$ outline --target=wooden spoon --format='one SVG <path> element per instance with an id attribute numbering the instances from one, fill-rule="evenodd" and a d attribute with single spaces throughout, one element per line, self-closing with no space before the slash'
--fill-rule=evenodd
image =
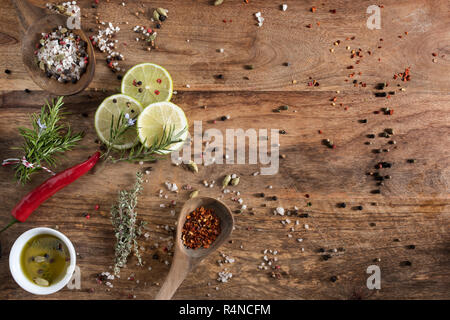
<path id="1" fill-rule="evenodd" d="M 205 197 L 198 197 L 187 201 L 182 208 L 177 223 L 177 231 L 174 258 L 168 275 L 165 281 L 155 299 L 158 300 L 167 300 L 171 299 L 173 295 L 191 270 L 200 262 L 224 243 L 230 235 L 234 226 L 234 220 L 230 209 L 222 202 L 213 198 Z M 220 220 L 221 232 L 211 246 L 207 249 L 202 248 L 194 249 L 187 248 L 183 243 L 181 237 L 182 233 L 182 229 L 186 220 L 186 216 L 197 208 L 202 206 L 213 210 Z"/>
<path id="2" fill-rule="evenodd" d="M 61 83 L 53 78 L 48 78 L 40 68 L 36 62 L 34 51 L 36 50 L 36 45 L 39 41 L 41 37 L 41 33 L 48 33 L 54 28 L 60 26 L 66 27 L 68 17 L 60 14 L 52 14 L 46 9 L 35 6 L 31 4 L 26 0 L 12 0 L 18 14 L 24 33 L 22 41 L 22 59 L 25 66 L 33 81 L 44 90 L 57 95 L 71 95 L 79 92 L 86 88 L 93 78 L 95 70 L 95 60 L 94 51 L 91 42 L 82 30 L 75 29 L 71 30 L 74 34 L 79 35 L 81 39 L 87 43 L 87 51 L 89 58 L 89 62 L 86 71 L 75 84 L 71 83 Z"/>

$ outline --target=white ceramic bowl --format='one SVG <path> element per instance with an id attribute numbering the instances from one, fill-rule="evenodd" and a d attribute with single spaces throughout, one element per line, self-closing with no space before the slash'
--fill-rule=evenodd
<path id="1" fill-rule="evenodd" d="M 13 277 L 17 284 L 25 290 L 33 294 L 40 295 L 45 295 L 55 293 L 65 287 L 70 280 L 74 272 L 76 264 L 76 252 L 70 240 L 60 232 L 49 228 L 35 228 L 27 231 L 20 236 L 14 243 L 10 252 L 9 261 L 10 270 Z M 52 235 L 64 242 L 68 249 L 70 256 L 70 263 L 67 269 L 66 275 L 58 282 L 46 287 L 39 286 L 32 282 L 25 276 L 20 263 L 21 253 L 26 243 L 32 238 L 42 234 L 47 234 Z"/>

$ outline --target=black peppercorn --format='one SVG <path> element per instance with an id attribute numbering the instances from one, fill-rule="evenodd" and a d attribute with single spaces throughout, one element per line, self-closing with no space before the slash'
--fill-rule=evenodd
<path id="1" fill-rule="evenodd" d="M 159 20 L 162 22 L 166 20 L 166 16 L 162 15 L 160 15 Z"/>
<path id="2" fill-rule="evenodd" d="M 344 202 L 340 203 L 338 205 L 339 208 L 346 208 L 346 203 Z"/>
<path id="3" fill-rule="evenodd" d="M 11 70 L 7 69 L 6 68 L 4 72 L 7 74 L 11 74 Z"/>
<path id="4" fill-rule="evenodd" d="M 338 276 L 331 276 L 330 279 L 331 282 L 336 282 L 338 278 L 336 277 Z"/>

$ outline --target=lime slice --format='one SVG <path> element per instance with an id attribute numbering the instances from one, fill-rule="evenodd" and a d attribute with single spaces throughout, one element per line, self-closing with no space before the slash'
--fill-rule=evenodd
<path id="1" fill-rule="evenodd" d="M 120 114 L 125 117 L 129 118 L 130 126 L 115 142 L 112 146 L 117 149 L 126 149 L 130 148 L 138 143 L 137 133 L 135 125 L 132 125 L 133 119 L 137 119 L 138 115 L 142 112 L 143 108 L 141 104 L 138 101 L 131 97 L 123 94 L 117 94 L 108 97 L 101 103 L 96 112 L 95 117 L 95 128 L 98 136 L 102 142 L 108 145 L 111 145 L 110 139 L 111 127 L 111 123 L 114 116 L 114 121 L 113 128 L 116 128 L 119 120 Z"/>
<path id="2" fill-rule="evenodd" d="M 152 103 L 164 101 L 168 101 L 171 99 L 173 90 L 173 84 L 171 76 L 166 69 L 158 65 L 150 63 L 144 63 L 133 66 L 124 76 L 121 85 L 121 92 L 130 96 L 140 101 L 143 106 L 146 106 Z"/>
<path id="3" fill-rule="evenodd" d="M 164 128 L 169 131 L 173 127 L 173 136 L 179 135 L 180 142 L 174 143 L 168 147 L 172 151 L 178 150 L 183 144 L 188 134 L 188 121 L 182 109 L 173 103 L 169 102 L 159 102 L 147 106 L 141 113 L 138 118 L 137 122 L 139 139 L 146 147 L 150 147 L 156 140 L 158 143 L 163 135 Z M 162 151 L 161 153 L 166 154 L 171 151 Z M 181 133 L 185 128 L 185 132 Z"/>

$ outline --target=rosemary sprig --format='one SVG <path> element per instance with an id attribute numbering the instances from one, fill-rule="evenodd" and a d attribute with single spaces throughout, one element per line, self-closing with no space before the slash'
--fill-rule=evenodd
<path id="1" fill-rule="evenodd" d="M 120 273 L 120 268 L 124 267 L 127 261 L 129 254 L 133 251 L 138 260 L 138 264 L 142 265 L 142 261 L 137 240 L 137 239 L 142 233 L 142 228 L 145 224 L 145 222 L 137 223 L 137 213 L 136 208 L 138 200 L 138 196 L 142 190 L 143 175 L 139 170 L 136 174 L 136 181 L 132 190 L 123 190 L 119 191 L 118 203 L 111 208 L 111 216 L 112 224 L 115 230 L 116 243 L 115 246 L 115 261 L 114 272 L 116 275 Z"/>
<path id="2" fill-rule="evenodd" d="M 184 128 L 177 133 L 175 133 L 175 126 L 173 125 L 168 127 L 164 126 L 161 137 L 156 137 L 150 147 L 145 146 L 146 143 L 140 143 L 128 150 L 118 151 L 114 149 L 113 145 L 117 143 L 122 138 L 123 134 L 133 126 L 136 120 L 135 118 L 127 118 L 125 113 L 121 112 L 116 123 L 114 120 L 114 116 L 111 120 L 110 133 L 110 139 L 103 157 L 113 162 L 114 163 L 122 161 L 132 162 L 139 161 L 150 161 L 155 159 L 157 155 L 162 155 L 173 150 L 169 149 L 171 145 L 182 141 L 181 137 L 188 128 Z M 110 156 L 114 151 L 119 156 L 117 157 Z"/>
<path id="3" fill-rule="evenodd" d="M 61 125 L 60 121 L 64 115 L 61 111 L 63 104 L 63 97 L 59 97 L 56 101 L 52 100 L 50 104 L 47 100 L 45 105 L 41 109 L 40 114 L 31 114 L 32 129 L 21 127 L 18 129 L 25 141 L 21 148 L 13 148 L 21 150 L 27 161 L 35 165 L 40 165 L 45 163 L 49 166 L 54 166 L 57 162 L 55 158 L 56 154 L 65 152 L 73 148 L 83 137 L 83 133 L 77 133 L 73 134 L 69 126 Z M 21 164 L 14 165 L 16 179 L 23 184 L 30 180 L 30 175 L 35 172 L 41 169 L 40 167 L 29 168 Z"/>

